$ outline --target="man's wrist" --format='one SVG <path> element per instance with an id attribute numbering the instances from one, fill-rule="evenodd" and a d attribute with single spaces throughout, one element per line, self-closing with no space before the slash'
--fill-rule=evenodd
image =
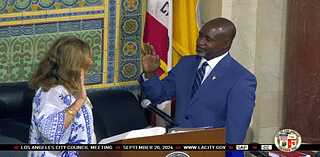
<path id="1" fill-rule="evenodd" d="M 157 72 L 144 72 L 144 75 L 145 79 L 149 79 L 153 77 L 156 73 Z"/>

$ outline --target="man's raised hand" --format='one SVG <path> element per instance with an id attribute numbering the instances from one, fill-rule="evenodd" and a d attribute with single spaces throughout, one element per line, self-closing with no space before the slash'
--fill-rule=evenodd
<path id="1" fill-rule="evenodd" d="M 156 70 L 160 67 L 160 58 L 158 54 L 157 56 L 154 47 L 148 43 L 144 43 L 144 52 L 142 48 L 141 50 L 142 56 L 141 60 L 144 73 L 145 73 L 145 77 L 146 79 L 150 79 L 152 77 L 156 74 Z"/>

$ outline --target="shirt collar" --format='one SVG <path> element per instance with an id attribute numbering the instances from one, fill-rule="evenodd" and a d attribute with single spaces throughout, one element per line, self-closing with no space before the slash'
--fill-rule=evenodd
<path id="1" fill-rule="evenodd" d="M 208 61 L 203 57 L 201 59 L 201 63 L 200 61 L 199 67 L 205 62 L 207 62 L 211 69 L 215 69 L 214 68 L 219 62 L 221 60 L 230 52 L 226 52 L 226 53 L 218 57 L 212 59 Z"/>

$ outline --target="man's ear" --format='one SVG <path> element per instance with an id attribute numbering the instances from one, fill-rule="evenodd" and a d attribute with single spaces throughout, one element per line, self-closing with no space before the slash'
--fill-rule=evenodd
<path id="1" fill-rule="evenodd" d="M 232 40 L 228 40 L 224 42 L 224 47 L 223 45 L 224 49 L 229 50 L 232 44 Z"/>

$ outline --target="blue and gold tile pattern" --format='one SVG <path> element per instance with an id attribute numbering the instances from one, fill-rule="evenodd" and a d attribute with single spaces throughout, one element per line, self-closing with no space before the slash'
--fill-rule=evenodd
<path id="1" fill-rule="evenodd" d="M 90 71 L 85 80 L 88 93 L 99 90 L 114 89 L 122 89 L 129 90 L 135 93 L 140 93 L 140 88 L 137 79 L 141 71 L 140 53 L 146 0 L 2 0 L 0 3 L 0 83 L 28 81 L 29 78 L 36 69 L 38 64 L 52 43 L 61 36 L 72 35 L 80 38 L 89 43 L 93 51 L 93 55 L 94 65 L 90 67 Z"/>

